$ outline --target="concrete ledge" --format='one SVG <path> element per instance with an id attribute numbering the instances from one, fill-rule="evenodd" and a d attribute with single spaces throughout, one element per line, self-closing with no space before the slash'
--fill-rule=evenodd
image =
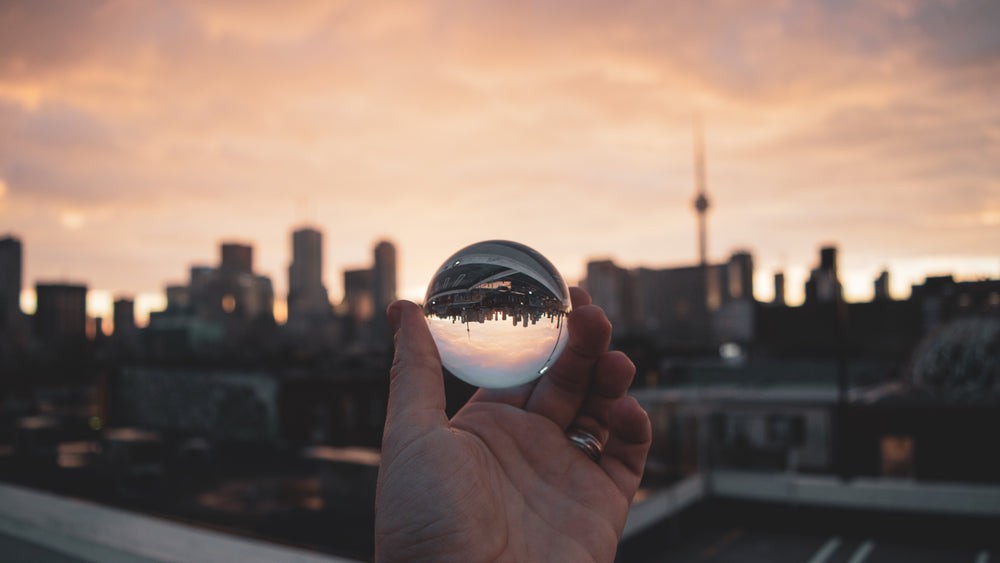
<path id="1" fill-rule="evenodd" d="M 93 503 L 59 496 L 8 484 L 0 484 L 0 531 L 82 560 L 106 563 L 225 562 L 238 561 L 242 563 L 352 563 L 350 560 L 192 527 Z"/>
<path id="2" fill-rule="evenodd" d="M 806 476 L 790 474 L 769 474 L 729 471 L 715 471 L 712 475 L 711 494 L 721 497 L 842 508 L 979 516 L 1000 516 L 1000 486 L 993 485 L 937 482 L 926 482 L 881 478 L 858 478 L 845 482 L 834 476 Z"/>
<path id="3" fill-rule="evenodd" d="M 666 489 L 655 492 L 642 501 L 633 505 L 630 509 L 622 537 L 623 541 L 670 516 L 678 513 L 706 496 L 706 484 L 700 473 L 686 478 Z"/>

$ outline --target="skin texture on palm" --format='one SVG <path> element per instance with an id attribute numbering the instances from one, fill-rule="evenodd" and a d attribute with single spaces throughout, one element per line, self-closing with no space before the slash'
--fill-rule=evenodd
<path id="1" fill-rule="evenodd" d="M 570 340 L 565 352 L 551 370 L 538 380 L 510 389 L 480 389 L 450 421 L 445 414 L 445 393 L 440 361 L 420 307 L 408 302 L 395 302 L 387 312 L 396 337 L 396 355 L 390 375 L 390 394 L 376 501 L 375 536 L 376 561 L 612 561 L 625 521 L 630 501 L 638 486 L 651 437 L 648 416 L 634 400 L 624 396 L 634 374 L 634 367 L 624 354 L 608 351 L 612 327 L 600 309 L 591 305 L 586 293 L 574 287 L 571 291 L 574 308 L 568 319 Z M 592 461 L 566 438 L 565 431 L 574 425 L 600 437 L 605 451 L 598 464 Z"/>

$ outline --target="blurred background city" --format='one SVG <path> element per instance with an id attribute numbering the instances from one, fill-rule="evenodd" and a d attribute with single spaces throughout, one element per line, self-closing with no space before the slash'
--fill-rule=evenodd
<path id="1" fill-rule="evenodd" d="M 596 3 L 227 2 L 7 1 L 0 10 L 0 561 L 371 560 L 372 509 L 393 342 L 383 311 L 396 297 L 420 301 L 435 269 L 451 252 L 481 239 L 512 239 L 540 250 L 604 309 L 614 326 L 613 341 L 638 367 L 631 393 L 651 415 L 654 442 L 619 552 L 620 561 L 968 561 L 986 563 L 1000 556 L 1000 192 L 1000 6 L 989 1 Z M 459 408 L 474 389 L 448 377 L 449 411 Z"/>

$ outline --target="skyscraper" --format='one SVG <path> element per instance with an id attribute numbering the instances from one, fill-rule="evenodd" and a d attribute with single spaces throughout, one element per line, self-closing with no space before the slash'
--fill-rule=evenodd
<path id="1" fill-rule="evenodd" d="M 364 323 L 372 318 L 374 307 L 372 290 L 373 284 L 373 270 L 369 269 L 357 269 L 343 271 L 344 285 L 343 313 L 357 323 Z"/>
<path id="2" fill-rule="evenodd" d="M 874 301 L 890 301 L 891 297 L 889 287 L 889 277 L 890 275 L 888 270 L 883 270 L 874 282 Z"/>
<path id="3" fill-rule="evenodd" d="M 820 249 L 820 265 L 811 271 L 810 276 L 806 283 L 805 291 L 807 304 L 838 302 L 842 294 L 842 289 L 838 274 L 837 255 L 837 248 L 833 246 L 825 246 Z"/>
<path id="4" fill-rule="evenodd" d="M 586 289 L 590 294 L 594 303 L 601 307 L 619 335 L 624 335 L 633 319 L 633 288 L 634 284 L 628 270 L 618 266 L 611 260 L 595 260 L 587 263 Z"/>
<path id="5" fill-rule="evenodd" d="M 774 294 L 773 305 L 786 306 L 785 287 L 785 276 L 783 272 L 776 272 L 773 277 L 774 283 Z"/>
<path id="6" fill-rule="evenodd" d="M 396 299 L 397 267 L 397 258 L 395 246 L 391 242 L 381 241 L 375 246 L 374 255 L 373 287 L 375 311 L 375 316 L 383 316 L 388 306 Z"/>
<path id="7" fill-rule="evenodd" d="M 331 310 L 327 291 L 322 281 L 322 232 L 311 228 L 302 228 L 293 232 L 292 239 L 292 261 L 289 267 L 289 282 L 288 307 L 289 323 L 300 317 L 324 315 Z"/>
<path id="8" fill-rule="evenodd" d="M 221 246 L 221 262 L 220 269 L 231 272 L 236 272 L 250 274 L 253 270 L 252 263 L 253 251 L 252 246 L 239 243 L 225 242 Z"/>
<path id="9" fill-rule="evenodd" d="M 134 309 L 134 300 L 122 297 L 114 300 L 113 305 L 113 337 L 117 340 L 135 337 L 136 327 Z"/>
<path id="10" fill-rule="evenodd" d="M 86 303 L 87 287 L 83 285 L 37 283 L 36 288 L 37 304 L 34 319 L 35 336 L 43 343 L 52 345 L 75 344 L 86 339 Z"/>
<path id="11" fill-rule="evenodd" d="M 397 267 L 397 259 L 395 246 L 391 243 L 383 240 L 378 243 L 374 250 L 373 282 L 372 287 L 373 292 L 374 308 L 370 336 L 370 343 L 381 345 L 392 339 L 391 331 L 386 318 L 386 308 L 396 299 Z"/>
<path id="12" fill-rule="evenodd" d="M 22 249 L 20 240 L 11 236 L 0 239 L 0 333 L 12 332 L 18 329 L 21 321 L 20 296 L 22 285 Z"/>

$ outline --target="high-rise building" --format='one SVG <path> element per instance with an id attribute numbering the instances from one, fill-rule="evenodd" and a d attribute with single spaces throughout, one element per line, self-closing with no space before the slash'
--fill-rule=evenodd
<path id="1" fill-rule="evenodd" d="M 746 251 L 737 251 L 732 254 L 730 260 L 726 266 L 727 284 L 727 297 L 730 299 L 752 299 L 753 295 L 753 262 L 752 255 Z"/>
<path id="2" fill-rule="evenodd" d="M 253 251 L 252 246 L 239 243 L 227 242 L 221 244 L 221 262 L 220 269 L 231 272 L 236 272 L 250 274 L 253 270 Z"/>
<path id="3" fill-rule="evenodd" d="M 344 270 L 344 297 L 342 305 L 343 314 L 357 323 L 363 323 L 369 321 L 374 313 L 373 282 L 373 269 L 368 269 Z"/>
<path id="4" fill-rule="evenodd" d="M 8 236 L 0 239 L 0 334 L 19 330 L 22 314 L 20 307 L 20 297 L 22 286 L 22 248 L 20 240 L 12 236 Z"/>
<path id="5" fill-rule="evenodd" d="M 215 269 L 200 267 L 191 269 L 190 300 L 198 315 L 207 319 L 224 320 L 234 328 L 245 322 L 261 318 L 273 319 L 274 294 L 270 278 L 253 274 L 253 246 L 237 243 L 222 243 L 221 248 L 221 259 L 219 267 Z"/>
<path id="6" fill-rule="evenodd" d="M 382 240 L 375 246 L 374 253 L 373 288 L 375 313 L 376 317 L 384 317 L 387 308 L 397 297 L 397 256 L 395 246 L 390 242 Z"/>
<path id="7" fill-rule="evenodd" d="M 776 272 L 774 275 L 774 297 L 773 304 L 779 306 L 786 306 L 785 287 L 785 276 L 783 272 Z"/>
<path id="8" fill-rule="evenodd" d="M 134 311 L 134 300 L 126 298 L 118 298 L 113 303 L 113 335 L 116 340 L 124 338 L 130 338 L 136 333 L 136 327 Z"/>
<path id="9" fill-rule="evenodd" d="M 887 301 L 891 300 L 889 288 L 889 271 L 884 269 L 874 283 L 874 301 Z"/>
<path id="10" fill-rule="evenodd" d="M 811 271 L 810 277 L 806 284 L 805 291 L 807 304 L 824 303 L 832 303 L 838 301 L 843 293 L 838 273 L 837 258 L 837 248 L 833 246 L 826 246 L 821 248 L 819 266 Z"/>
<path id="11" fill-rule="evenodd" d="M 190 279 L 188 285 L 172 285 L 167 287 L 167 306 L 165 310 L 151 313 L 146 333 L 147 347 L 162 355 L 169 356 L 188 353 L 203 354 L 229 353 L 237 345 L 246 354 L 264 354 L 269 343 L 273 341 L 274 321 L 274 293 L 270 278 L 252 272 L 252 246 L 225 242 L 221 247 L 221 260 L 217 267 L 199 265 L 190 267 Z"/>
<path id="12" fill-rule="evenodd" d="M 86 306 L 87 287 L 83 285 L 37 283 L 36 288 L 36 311 L 34 315 L 34 333 L 40 342 L 52 345 L 68 343 L 74 344 L 85 340 L 87 327 Z"/>
<path id="13" fill-rule="evenodd" d="M 591 296 L 593 303 L 601 307 L 619 336 L 624 335 L 632 321 L 633 302 L 633 281 L 627 269 L 618 266 L 611 260 L 588 261 L 587 268 L 586 289 Z"/>
<path id="14" fill-rule="evenodd" d="M 288 268 L 289 274 L 288 310 L 289 322 L 293 322 L 299 317 L 326 315 L 331 310 L 328 294 L 322 279 L 323 268 L 322 253 L 322 232 L 311 228 L 302 228 L 292 233 L 292 261 Z"/>

